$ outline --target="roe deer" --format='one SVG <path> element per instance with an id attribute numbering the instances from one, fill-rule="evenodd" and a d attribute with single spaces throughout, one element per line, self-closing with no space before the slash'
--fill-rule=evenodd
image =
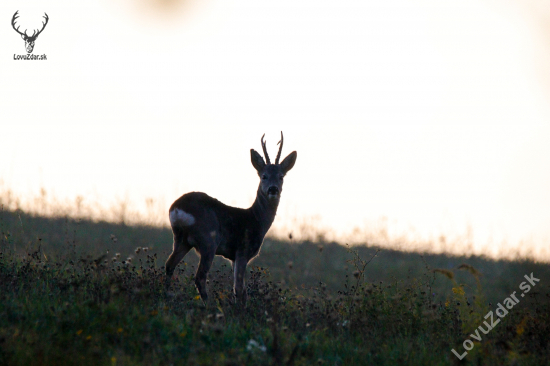
<path id="1" fill-rule="evenodd" d="M 176 266 L 193 247 L 200 254 L 200 263 L 195 276 L 195 284 L 204 303 L 207 303 L 206 278 L 215 255 L 220 255 L 232 261 L 233 272 L 234 292 L 237 303 L 246 305 L 246 290 L 243 286 L 247 263 L 258 254 L 264 238 L 274 220 L 282 191 L 283 177 L 294 166 L 297 156 L 296 151 L 291 152 L 280 164 L 279 161 L 283 145 L 283 135 L 281 131 L 280 147 L 274 164 L 270 162 L 263 136 L 261 140 L 265 161 L 258 152 L 251 148 L 251 161 L 260 178 L 256 199 L 250 208 L 244 209 L 228 206 L 202 192 L 191 192 L 183 195 L 172 204 L 169 210 L 169 217 L 173 233 L 173 251 L 166 263 L 166 285 L 169 286 L 170 280 Z"/>

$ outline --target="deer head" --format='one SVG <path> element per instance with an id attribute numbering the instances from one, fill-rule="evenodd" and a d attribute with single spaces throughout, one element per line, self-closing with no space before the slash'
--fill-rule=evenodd
<path id="1" fill-rule="evenodd" d="M 274 164 L 271 164 L 267 151 L 266 144 L 263 140 L 265 135 L 261 138 L 262 147 L 264 152 L 265 160 L 262 158 L 260 154 L 253 149 L 251 149 L 251 158 L 252 164 L 256 170 L 261 180 L 260 183 L 259 192 L 265 196 L 271 201 L 278 203 L 282 189 L 284 177 L 288 171 L 292 169 L 296 161 L 297 155 L 296 151 L 290 153 L 280 164 L 279 161 L 283 145 L 283 134 L 281 130 L 281 139 L 278 144 L 279 145 L 279 150 Z"/>
<path id="2" fill-rule="evenodd" d="M 19 25 L 16 29 L 16 23 L 15 25 L 16 20 L 19 16 L 17 10 L 12 18 L 12 26 L 16 32 L 20 34 L 22 38 L 25 42 L 25 46 L 27 53 L 32 53 L 34 47 L 35 41 L 38 36 L 44 29 L 48 22 L 49 18 L 46 12 L 44 16 L 45 22 L 42 23 L 43 25 L 41 30 L 34 30 L 32 35 L 30 37 L 27 33 L 27 29 L 23 33 L 19 31 Z"/>

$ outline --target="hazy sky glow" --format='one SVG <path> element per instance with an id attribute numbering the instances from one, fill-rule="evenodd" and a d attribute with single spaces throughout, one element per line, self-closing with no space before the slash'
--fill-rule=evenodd
<path id="1" fill-rule="evenodd" d="M 287 177 L 274 230 L 298 233 L 300 222 L 314 222 L 340 240 L 384 240 L 383 229 L 391 242 L 403 237 L 410 244 L 431 241 L 436 251 L 440 235 L 467 245 L 475 252 L 495 255 L 501 247 L 518 248 L 536 258 L 550 260 L 550 92 L 550 37 L 550 9 L 534 1 L 273 1 L 84 0 L 30 1 L 24 3 L 8 0 L 0 4 L 0 117 L 0 180 L 22 198 L 35 197 L 43 186 L 50 195 L 69 200 L 81 195 L 85 203 L 106 205 L 126 199 L 137 209 L 145 210 L 145 199 L 154 198 L 160 212 L 166 212 L 171 202 L 189 190 L 203 191 L 228 204 L 247 208 L 253 201 L 259 180 L 250 163 L 249 148 L 261 151 L 260 137 L 265 132 L 269 150 L 274 157 L 280 129 L 286 134 L 283 155 L 298 150 L 297 164 Z M 13 54 L 24 54 L 24 43 L 8 23 L 16 9 L 31 28 L 46 10 L 51 21 L 37 40 L 34 54 L 47 54 L 48 61 L 14 61 Z M 362 236 L 349 237 L 356 227 Z"/>

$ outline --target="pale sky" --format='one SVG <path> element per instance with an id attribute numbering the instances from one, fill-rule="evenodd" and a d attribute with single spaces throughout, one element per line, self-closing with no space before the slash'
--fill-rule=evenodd
<path id="1" fill-rule="evenodd" d="M 259 180 L 250 162 L 249 148 L 261 151 L 260 138 L 264 132 L 273 158 L 281 129 L 285 135 L 283 156 L 296 149 L 298 161 L 287 177 L 274 231 L 299 233 L 300 223 L 309 222 L 331 231 L 335 239 L 348 240 L 354 227 L 370 238 L 385 228 L 390 239 L 405 238 L 412 243 L 438 239 L 442 235 L 458 241 L 472 241 L 474 252 L 493 255 L 504 245 L 550 261 L 550 87 L 550 8 L 540 1 L 421 1 L 296 1 L 136 0 L 26 1 L 5 0 L 0 4 L 0 180 L 24 200 L 36 196 L 42 187 L 57 198 L 71 200 L 80 195 L 87 204 L 107 205 L 127 199 L 139 210 L 150 197 L 166 212 L 171 202 L 187 191 L 203 191 L 225 203 L 246 208 L 253 202 Z M 39 28 L 44 10 L 51 20 L 36 42 L 34 54 L 47 54 L 47 61 L 16 61 L 13 54 L 25 54 L 24 43 L 9 22 L 17 9 L 22 27 Z"/>

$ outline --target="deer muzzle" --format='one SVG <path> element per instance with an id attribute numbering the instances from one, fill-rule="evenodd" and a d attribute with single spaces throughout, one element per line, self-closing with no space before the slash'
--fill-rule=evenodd
<path id="1" fill-rule="evenodd" d="M 25 41 L 25 45 L 27 53 L 32 53 L 34 47 L 34 43 L 32 40 L 31 42 Z"/>
<path id="2" fill-rule="evenodd" d="M 278 198 L 280 194 L 280 190 L 279 188 L 275 186 L 270 186 L 267 193 L 269 198 Z"/>

